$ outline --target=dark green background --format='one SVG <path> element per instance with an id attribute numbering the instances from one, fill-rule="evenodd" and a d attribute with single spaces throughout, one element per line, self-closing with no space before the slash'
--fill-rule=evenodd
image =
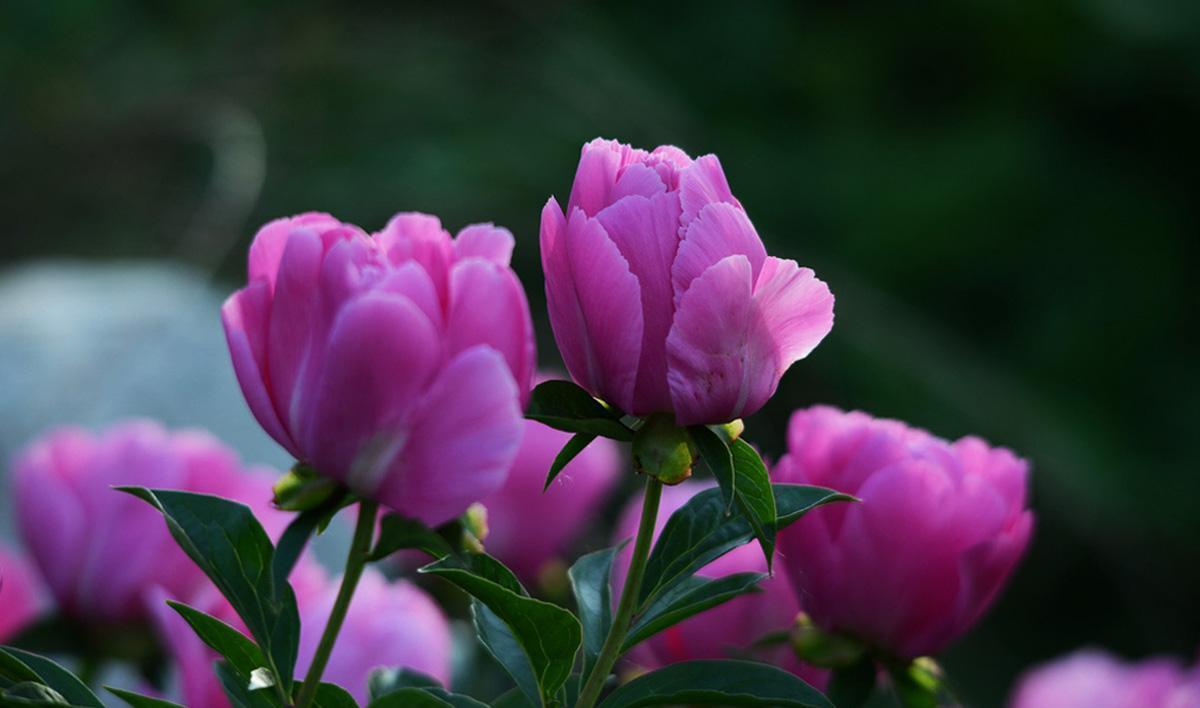
<path id="1" fill-rule="evenodd" d="M 929 3 L 795 2 L 590 4 L 516 1 L 464 8 L 301 2 L 61 2 L 9 0 L 0 7 L 0 205 L 3 213 L 2 260 L 178 258 L 214 274 L 227 290 L 236 286 L 254 227 L 274 216 L 318 208 L 375 229 L 397 210 L 431 210 L 451 228 L 491 219 L 517 234 L 516 267 L 528 286 L 539 330 L 543 365 L 558 361 L 544 312 L 536 244 L 539 209 L 550 194 L 566 197 L 580 144 L 599 134 L 646 147 L 672 142 L 695 154 L 718 152 L 733 186 L 773 252 L 813 266 L 837 295 L 837 325 L 823 346 L 786 376 L 780 395 L 749 424 L 753 439 L 777 456 L 790 409 L 821 401 L 907 420 L 949 437 L 977 432 L 1032 459 L 1038 527 L 1034 548 L 1006 595 L 977 631 L 945 655 L 946 664 L 971 705 L 999 705 L 1021 667 L 1089 642 L 1132 656 L 1168 652 L 1190 659 L 1200 643 L 1200 475 L 1195 448 L 1200 420 L 1195 276 L 1200 215 L 1200 4 L 1167 0 L 1041 0 Z"/>

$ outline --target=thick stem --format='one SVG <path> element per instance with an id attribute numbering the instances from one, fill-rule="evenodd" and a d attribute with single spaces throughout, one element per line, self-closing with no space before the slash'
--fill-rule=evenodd
<path id="1" fill-rule="evenodd" d="M 358 520 L 348 555 L 340 588 L 323 633 L 296 701 L 296 708 L 308 708 L 312 704 L 323 673 L 331 654 L 350 605 L 353 595 L 369 556 L 374 535 L 378 505 L 375 501 L 365 500 L 360 503 Z"/>
<path id="2" fill-rule="evenodd" d="M 663 485 L 656 477 L 648 477 L 640 522 L 628 571 L 613 622 L 590 675 L 580 693 L 576 708 L 592 708 L 598 699 L 609 674 L 618 659 L 629 629 L 636 606 L 653 538 L 656 519 Z"/>

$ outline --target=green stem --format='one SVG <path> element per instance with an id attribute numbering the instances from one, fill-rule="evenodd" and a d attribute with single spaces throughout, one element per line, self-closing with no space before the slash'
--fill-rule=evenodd
<path id="1" fill-rule="evenodd" d="M 322 636 L 296 701 L 296 708 L 307 708 L 312 704 L 323 673 L 332 652 L 336 640 L 344 621 L 357 585 L 368 560 L 374 535 L 378 503 L 364 499 L 360 504 L 358 520 L 349 551 L 340 588 Z"/>
<path id="2" fill-rule="evenodd" d="M 632 621 L 651 546 L 663 484 L 656 478 L 648 477 L 640 522 L 631 560 L 613 623 L 597 658 L 596 662 L 581 691 L 575 708 L 592 708 L 598 699 L 610 672 L 618 659 Z"/>

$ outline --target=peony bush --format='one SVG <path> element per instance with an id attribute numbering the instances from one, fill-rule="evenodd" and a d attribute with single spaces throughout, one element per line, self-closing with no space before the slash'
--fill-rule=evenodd
<path id="1" fill-rule="evenodd" d="M 570 380 L 535 379 L 534 332 L 525 290 L 510 266 L 515 240 L 506 229 L 483 223 L 451 235 L 434 216 L 402 212 L 375 234 L 318 212 L 280 219 L 263 226 L 249 248 L 246 284 L 226 301 L 221 316 L 235 375 L 255 420 L 296 462 L 285 472 L 249 466 L 208 433 L 134 420 L 100 431 L 68 428 L 47 432 L 13 460 L 11 497 L 23 548 L 0 552 L 0 699 L 0 706 L 102 706 L 100 688 L 131 706 L 615 708 L 680 704 L 854 708 L 883 693 L 908 708 L 956 704 L 951 683 L 935 656 L 979 622 L 1019 565 L 1034 532 L 1027 460 L 972 436 L 952 442 L 906 424 L 820 405 L 794 412 L 784 455 L 768 466 L 743 421 L 774 395 L 784 373 L 816 348 L 833 327 L 833 294 L 810 268 L 769 254 L 714 154 L 694 159 L 673 146 L 645 150 L 597 139 L 584 146 L 565 208 L 551 197 L 541 214 L 540 248 L 549 319 Z M 1093 651 L 1030 672 L 1014 693 L 1013 708 L 1096 706 L 1186 708 L 1197 705 L 1197 672 L 1166 660 L 1131 666 Z M 310 542 L 332 526 L 343 536 L 339 568 L 327 569 Z M 138 680 L 109 686 L 105 666 L 129 666 Z M 603 527 L 631 483 L 640 484 L 611 530 Z"/>

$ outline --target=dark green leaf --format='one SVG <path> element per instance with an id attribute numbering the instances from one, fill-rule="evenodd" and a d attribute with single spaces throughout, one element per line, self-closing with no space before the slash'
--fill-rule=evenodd
<path id="1" fill-rule="evenodd" d="M 377 698 L 398 689 L 414 687 L 422 688 L 427 687 L 441 687 L 441 683 L 435 678 L 408 668 L 400 667 L 398 668 L 380 668 L 371 672 L 368 683 L 369 691 L 371 698 Z"/>
<path id="2" fill-rule="evenodd" d="M 14 655 L 9 653 L 12 648 L 3 646 L 0 650 L 0 688 L 26 682 L 37 682 L 42 681 L 37 673 Z"/>
<path id="3" fill-rule="evenodd" d="M 50 659 L 12 647 L 0 647 L 0 654 L 8 654 L 10 659 L 14 659 L 35 673 L 35 680 L 52 688 L 73 706 L 82 706 L 90 708 L 103 708 L 103 703 L 82 681 L 69 671 Z M 2 660 L 5 667 L 10 666 L 10 661 Z"/>
<path id="4" fill-rule="evenodd" d="M 245 677 L 234 669 L 226 661 L 217 661 L 214 666 L 219 681 L 225 693 L 233 708 L 278 708 L 278 702 L 275 698 L 275 692 L 268 690 L 251 690 Z"/>
<path id="5" fill-rule="evenodd" d="M 441 558 L 455 553 L 453 547 L 438 532 L 419 521 L 391 512 L 382 518 L 379 538 L 369 557 L 371 561 L 378 561 L 402 549 L 418 549 L 435 558 Z"/>
<path id="6" fill-rule="evenodd" d="M 589 445 L 594 441 L 597 436 L 589 433 L 576 433 L 567 443 L 556 456 L 548 473 L 544 486 L 543 491 L 549 489 L 551 483 L 564 468 L 568 464 Z"/>
<path id="7" fill-rule="evenodd" d="M 600 704 L 600 708 L 638 708 L 644 706 L 681 705 L 766 706 L 788 708 L 833 708 L 832 704 L 818 691 L 794 675 L 775 667 L 760 663 L 732 660 L 705 660 L 678 663 L 639 677 L 617 689 Z"/>
<path id="8" fill-rule="evenodd" d="M 454 705 L 424 689 L 412 687 L 414 688 L 403 688 L 373 700 L 369 704 L 369 708 L 454 708 Z"/>
<path id="9" fill-rule="evenodd" d="M 626 441 L 633 440 L 633 432 L 620 421 L 620 413 L 604 406 L 583 389 L 569 381 L 548 381 L 536 386 L 531 395 L 526 417 L 554 428 L 568 432 L 591 434 Z"/>
<path id="10" fill-rule="evenodd" d="M 517 687 L 532 705 L 540 707 L 546 703 L 541 686 L 530 659 L 520 642 L 516 638 L 506 623 L 478 600 L 473 600 L 471 607 L 473 621 L 477 637 L 490 655 L 500 664 L 513 680 Z"/>
<path id="11" fill-rule="evenodd" d="M 868 656 L 863 656 L 860 660 L 847 667 L 833 670 L 827 690 L 827 694 L 838 708 L 857 708 L 865 703 L 870 697 L 874 689 L 877 674 L 875 663 Z"/>
<path id="12" fill-rule="evenodd" d="M 312 535 L 324 529 L 334 515 L 354 497 L 338 486 L 330 496 L 326 497 L 322 503 L 312 508 L 305 509 L 291 521 L 277 544 L 273 559 L 273 570 L 276 584 L 286 584 L 296 563 L 303 552 Z"/>
<path id="13" fill-rule="evenodd" d="M 681 621 L 744 594 L 756 591 L 758 582 L 768 576 L 758 573 L 742 573 L 726 576 L 716 580 L 695 576 L 688 578 L 660 596 L 635 623 L 625 641 L 622 651 L 626 652 L 639 643 Z"/>
<path id="14" fill-rule="evenodd" d="M 105 690 L 119 698 L 132 708 L 184 708 L 182 705 L 161 699 L 146 696 L 122 689 L 110 686 L 104 686 Z"/>
<path id="15" fill-rule="evenodd" d="M 455 708 L 488 708 L 487 704 L 483 702 L 465 695 L 449 692 L 444 689 L 436 687 L 430 687 L 422 689 L 428 693 L 446 702 Z"/>
<path id="16" fill-rule="evenodd" d="M 698 493 L 669 518 L 650 555 L 638 606 L 644 607 L 658 596 L 725 553 L 755 537 L 751 525 L 742 514 L 729 516 L 724 513 L 724 502 L 719 488 Z M 824 488 L 800 485 L 776 484 L 773 489 L 779 515 L 776 524 L 779 529 L 792 523 L 814 507 L 831 502 L 848 500 L 853 498 Z"/>
<path id="17" fill-rule="evenodd" d="M 740 439 L 730 444 L 735 476 L 735 502 L 741 512 L 750 521 L 755 536 L 759 541 L 767 562 L 768 570 L 772 567 L 776 537 L 776 503 L 768 472 L 758 452 L 744 440 Z"/>
<path id="18" fill-rule="evenodd" d="M 265 666 L 265 659 L 259 647 L 237 629 L 216 618 L 181 603 L 168 601 L 168 605 L 183 617 L 200 639 L 207 645 L 230 662 L 233 668 L 247 678 L 257 669 Z"/>
<path id="19" fill-rule="evenodd" d="M 466 560 L 448 557 L 422 568 L 421 572 L 437 575 L 452 582 L 481 602 L 501 620 L 526 654 L 541 691 L 541 697 L 548 701 L 569 677 L 581 642 L 581 626 L 573 615 L 561 607 L 525 596 L 512 573 L 495 559 L 481 555 Z"/>
<path id="20" fill-rule="evenodd" d="M 313 704 L 314 708 L 358 708 L 358 704 L 350 693 L 338 685 L 323 682 L 319 684 L 315 694 Z"/>
<path id="21" fill-rule="evenodd" d="M 247 506 L 214 496 L 186 492 L 127 487 L 120 489 L 147 501 L 162 512 L 172 535 L 187 554 L 206 574 L 229 601 L 262 649 L 272 672 L 280 680 L 283 693 L 289 693 L 299 642 L 299 618 L 294 594 L 289 584 L 277 581 L 273 565 L 274 549 L 264 531 Z"/>
<path id="22" fill-rule="evenodd" d="M 518 687 L 506 692 L 491 702 L 491 708 L 534 708 L 533 704 L 530 704 L 522 691 Z"/>
<path id="23" fill-rule="evenodd" d="M 0 708 L 28 708 L 32 706 L 70 706 L 71 704 L 59 693 L 43 683 L 30 681 L 15 684 L 0 692 Z"/>
<path id="24" fill-rule="evenodd" d="M 725 503 L 725 510 L 728 514 L 733 507 L 736 490 L 736 479 L 733 458 L 729 445 L 722 436 L 705 426 L 693 426 L 688 429 L 697 448 L 700 458 L 712 472 L 721 490 Z"/>
<path id="25" fill-rule="evenodd" d="M 610 577 L 614 558 L 623 545 L 617 547 L 605 549 L 587 554 L 579 558 L 568 572 L 583 632 L 584 662 L 583 676 L 586 680 L 612 625 L 612 607 Z"/>

